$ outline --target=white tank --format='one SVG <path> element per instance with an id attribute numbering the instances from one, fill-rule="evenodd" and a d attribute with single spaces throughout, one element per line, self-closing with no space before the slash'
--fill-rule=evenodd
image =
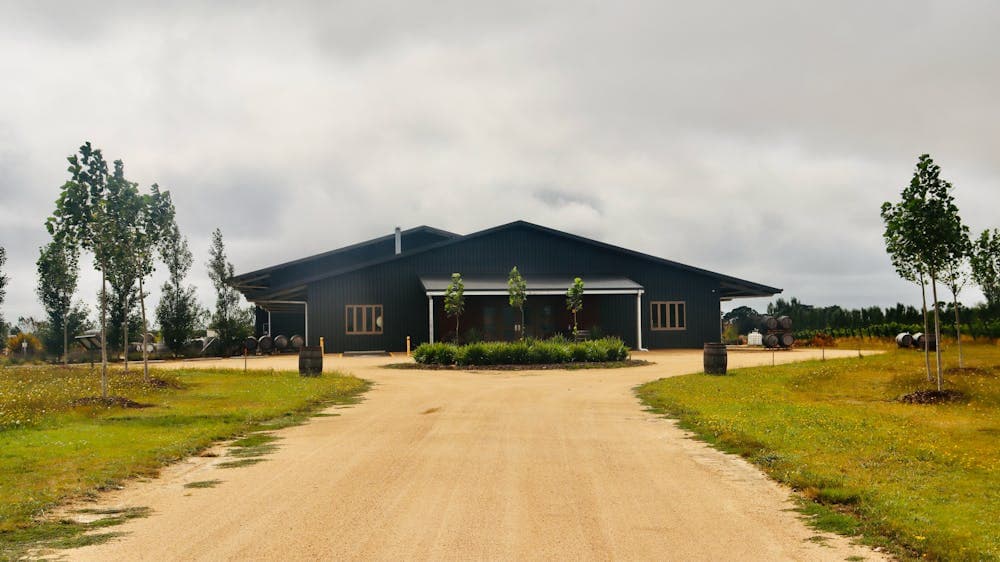
<path id="1" fill-rule="evenodd" d="M 747 341 L 748 345 L 753 346 L 763 346 L 763 336 L 756 329 L 747 335 Z"/>

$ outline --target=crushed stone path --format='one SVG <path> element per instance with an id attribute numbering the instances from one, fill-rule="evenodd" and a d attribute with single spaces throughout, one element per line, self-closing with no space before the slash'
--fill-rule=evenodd
<path id="1" fill-rule="evenodd" d="M 805 560 L 883 559 L 882 555 L 843 538 L 811 530 L 792 509 L 790 493 L 743 460 L 712 449 L 688 437 L 675 423 L 645 411 L 632 391 L 637 384 L 702 369 L 699 351 L 662 351 L 641 355 L 656 364 L 637 368 L 566 371 L 470 372 L 384 369 L 384 364 L 405 359 L 325 357 L 325 369 L 349 372 L 376 383 L 357 406 L 331 408 L 305 425 L 279 430 L 279 450 L 257 465 L 233 469 L 215 468 L 224 458 L 196 457 L 165 468 L 159 478 L 129 484 L 98 499 L 102 506 L 147 506 L 154 514 L 113 529 L 127 534 L 108 543 L 58 553 L 72 560 Z M 730 353 L 730 366 L 771 364 L 771 353 Z M 248 360 L 250 368 L 296 368 L 295 356 Z M 242 360 L 165 364 L 161 368 L 243 366 Z M 800 350 L 775 354 L 778 363 L 817 357 L 819 352 Z M 185 483 L 221 479 L 217 487 L 190 489 Z M 826 350 L 826 358 L 858 353 Z"/>

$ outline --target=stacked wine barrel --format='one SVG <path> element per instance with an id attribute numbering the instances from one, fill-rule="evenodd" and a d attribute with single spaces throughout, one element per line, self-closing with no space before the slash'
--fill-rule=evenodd
<path id="1" fill-rule="evenodd" d="M 792 333 L 792 319 L 788 316 L 764 316 L 761 320 L 761 324 L 760 331 L 762 335 L 763 345 L 767 348 L 790 348 L 794 343 L 794 337 Z"/>
<path id="2" fill-rule="evenodd" d="M 257 349 L 262 354 L 266 354 L 290 352 L 297 352 L 306 346 L 304 339 L 301 335 L 296 334 L 290 337 L 280 334 L 273 337 L 266 335 L 257 340 L 252 337 L 247 338 L 246 343 L 249 352 L 252 353 Z"/>

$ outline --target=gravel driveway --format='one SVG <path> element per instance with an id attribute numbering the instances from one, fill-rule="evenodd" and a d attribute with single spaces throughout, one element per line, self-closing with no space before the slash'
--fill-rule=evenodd
<path id="1" fill-rule="evenodd" d="M 278 431 L 280 449 L 261 464 L 235 469 L 214 468 L 221 459 L 198 457 L 170 466 L 154 481 L 135 482 L 100 499 L 102 505 L 149 506 L 155 513 L 115 529 L 128 532 L 121 540 L 68 552 L 70 559 L 89 560 L 539 560 L 844 560 L 851 555 L 877 560 L 878 554 L 807 528 L 790 508 L 789 493 L 740 459 L 713 450 L 689 438 L 671 422 L 643 411 L 631 388 L 648 380 L 700 370 L 700 351 L 642 353 L 656 365 L 624 369 L 568 371 L 476 372 L 395 370 L 380 368 L 390 359 L 326 357 L 326 369 L 342 369 L 377 383 L 359 406 L 327 410 L 339 416 L 318 417 L 304 425 Z M 730 353 L 730 365 L 771 364 L 771 353 Z M 295 357 L 249 360 L 251 368 L 295 368 Z M 811 358 L 814 351 L 776 353 L 778 362 Z M 185 482 L 221 479 L 215 488 L 188 489 Z M 243 366 L 243 360 L 194 363 L 199 366 Z M 827 357 L 856 351 L 827 352 Z"/>

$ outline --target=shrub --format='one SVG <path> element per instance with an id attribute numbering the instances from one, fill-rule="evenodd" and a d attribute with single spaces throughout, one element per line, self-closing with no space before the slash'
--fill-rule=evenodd
<path id="1" fill-rule="evenodd" d="M 9 337 L 7 343 L 7 348 L 11 356 L 19 356 L 23 354 L 23 343 L 27 341 L 27 353 L 33 356 L 42 351 L 43 347 L 41 341 L 35 335 L 23 332 L 16 335 Z"/>
<path id="2" fill-rule="evenodd" d="M 450 343 L 421 344 L 413 353 L 416 363 L 447 365 L 521 365 L 554 364 L 573 362 L 610 362 L 623 361 L 628 358 L 629 351 L 621 339 L 612 337 L 575 343 L 569 343 L 563 338 L 555 338 L 543 341 L 529 340 L 514 342 L 500 342 L 472 343 L 460 346 Z"/>
<path id="3" fill-rule="evenodd" d="M 424 364 L 436 364 L 449 365 L 454 364 L 456 354 L 455 345 L 441 342 L 432 344 L 428 343 L 421 344 L 414 352 L 414 358 L 416 362 Z"/>

